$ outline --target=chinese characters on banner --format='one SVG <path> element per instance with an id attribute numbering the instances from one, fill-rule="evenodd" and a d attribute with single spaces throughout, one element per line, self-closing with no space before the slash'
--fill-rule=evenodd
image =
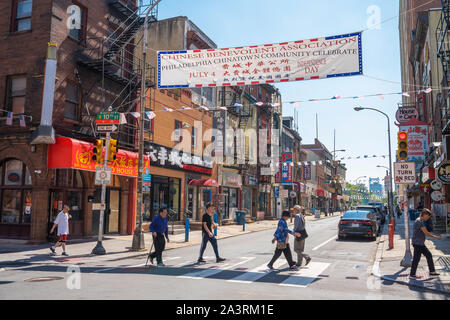
<path id="1" fill-rule="evenodd" d="M 350 34 L 299 41 L 243 47 L 216 49 L 180 51 L 158 51 L 158 88 L 201 87 L 230 86 L 308 80 L 358 75 L 362 75 L 362 47 L 361 42 L 362 32 Z"/>
<path id="2" fill-rule="evenodd" d="M 409 122 L 403 123 L 399 126 L 399 130 L 408 132 L 408 156 L 407 162 L 421 162 L 425 161 L 426 155 L 428 148 L 428 127 L 427 123 L 421 122 L 413 118 Z"/>
<path id="3" fill-rule="evenodd" d="M 151 165 L 161 167 L 178 170 L 184 170 L 203 174 L 208 175 L 212 174 L 213 160 L 204 159 L 203 160 L 201 156 L 193 155 L 189 153 L 163 146 L 155 144 L 150 144 L 149 149 L 150 147 L 149 156 Z"/>
<path id="4" fill-rule="evenodd" d="M 282 183 L 283 185 L 287 184 L 291 185 L 293 181 L 292 176 L 292 172 L 293 166 L 292 168 L 291 164 L 293 161 L 293 157 L 292 153 L 283 153 L 282 156 L 282 164 L 283 162 L 282 169 Z"/>

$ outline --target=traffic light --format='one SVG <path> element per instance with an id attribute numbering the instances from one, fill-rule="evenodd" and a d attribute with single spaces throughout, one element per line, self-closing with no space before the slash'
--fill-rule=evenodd
<path id="1" fill-rule="evenodd" d="M 100 139 L 97 139 L 95 147 L 93 149 L 93 153 L 92 160 L 98 163 L 98 164 L 102 164 L 104 162 L 103 155 L 103 151 L 104 141 Z"/>
<path id="2" fill-rule="evenodd" d="M 108 157 L 108 161 L 112 161 L 116 160 L 117 146 L 117 140 L 113 139 L 110 139 L 109 142 Z"/>
<path id="3" fill-rule="evenodd" d="M 402 131 L 398 133 L 398 159 L 401 160 L 407 160 L 408 158 L 408 132 L 404 131 Z"/>

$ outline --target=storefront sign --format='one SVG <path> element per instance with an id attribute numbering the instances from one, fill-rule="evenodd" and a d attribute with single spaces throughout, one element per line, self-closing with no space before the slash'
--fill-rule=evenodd
<path id="1" fill-rule="evenodd" d="M 283 153 L 282 156 L 282 184 L 284 185 L 288 184 L 292 184 L 293 180 L 292 179 L 292 168 L 291 164 L 293 161 L 293 157 L 292 153 Z"/>
<path id="2" fill-rule="evenodd" d="M 212 141 L 214 146 L 214 152 L 215 152 L 214 156 L 219 159 L 223 158 L 224 152 L 224 143 L 226 126 L 227 118 L 227 111 L 221 110 L 214 110 L 213 112 L 212 110 L 213 122 L 213 128 L 217 130 L 220 134 L 216 135 L 212 137 Z"/>
<path id="3" fill-rule="evenodd" d="M 203 160 L 200 156 L 192 155 L 191 154 L 167 147 L 155 144 L 150 144 L 149 147 L 150 148 L 149 155 L 151 165 L 154 166 L 161 167 L 169 169 L 187 171 L 199 173 L 207 175 L 211 175 L 212 173 L 213 162 L 211 161 Z"/>
<path id="4" fill-rule="evenodd" d="M 304 179 L 307 180 L 311 180 L 311 165 L 308 165 L 304 166 Z"/>
<path id="5" fill-rule="evenodd" d="M 401 124 L 399 127 L 400 131 L 408 131 L 408 162 L 424 162 L 426 158 L 426 153 L 428 149 L 428 124 L 417 120 L 413 118 L 409 121 Z"/>
<path id="6" fill-rule="evenodd" d="M 398 109 L 396 114 L 396 118 L 399 123 L 403 123 L 407 122 L 413 118 L 417 119 L 418 118 L 418 114 L 417 110 L 415 106 L 410 106 L 412 107 L 402 107 Z"/>
<path id="7" fill-rule="evenodd" d="M 291 42 L 243 47 L 216 49 L 179 51 L 158 51 L 158 88 L 199 87 L 237 86 L 281 82 L 308 80 L 358 75 L 362 75 L 362 49 L 361 32 L 349 34 Z"/>
<path id="8" fill-rule="evenodd" d="M 244 184 L 248 186 L 256 186 L 254 187 L 258 186 L 258 178 L 254 176 L 250 176 L 246 175 L 245 177 L 244 175 Z"/>
<path id="9" fill-rule="evenodd" d="M 431 193 L 431 197 L 433 201 L 438 202 L 443 200 L 443 194 L 439 191 L 434 191 Z"/>
<path id="10" fill-rule="evenodd" d="M 280 187 L 276 186 L 274 188 L 274 198 L 278 199 L 279 197 L 279 188 Z"/>
<path id="11" fill-rule="evenodd" d="M 231 172 L 226 171 L 222 171 L 222 184 L 220 185 L 227 187 L 240 188 L 242 185 L 242 180 L 241 175 Z"/>
<path id="12" fill-rule="evenodd" d="M 441 182 L 437 180 L 433 180 L 430 184 L 430 187 L 434 190 L 441 190 L 443 185 L 442 184 Z"/>
<path id="13" fill-rule="evenodd" d="M 437 176 L 440 181 L 445 184 L 450 184 L 450 161 L 447 162 L 442 164 L 441 165 L 437 170 Z"/>
<path id="14" fill-rule="evenodd" d="M 56 137 L 56 144 L 50 145 L 48 153 L 48 169 L 74 169 L 95 172 L 97 167 L 104 167 L 92 160 L 92 152 L 94 145 L 90 143 L 74 139 L 63 137 Z M 116 161 L 111 162 L 108 166 L 112 169 L 112 175 L 119 175 L 131 177 L 137 177 L 138 171 L 138 154 L 122 150 L 118 150 Z M 150 168 L 149 158 L 144 156 L 143 168 Z"/>

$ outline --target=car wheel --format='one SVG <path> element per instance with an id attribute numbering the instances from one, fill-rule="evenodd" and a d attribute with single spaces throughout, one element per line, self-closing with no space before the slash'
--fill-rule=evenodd
<path id="1" fill-rule="evenodd" d="M 338 239 L 340 240 L 344 240 L 344 236 L 340 235 L 338 235 Z"/>

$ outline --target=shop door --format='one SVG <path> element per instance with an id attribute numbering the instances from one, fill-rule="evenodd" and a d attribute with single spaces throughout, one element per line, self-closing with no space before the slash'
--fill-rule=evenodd
<path id="1" fill-rule="evenodd" d="M 104 234 L 113 233 L 119 233 L 120 209 L 120 191 L 118 190 L 107 188 L 106 191 L 106 195 L 105 199 L 106 209 L 104 213 L 104 219 L 103 230 Z M 97 235 L 99 230 L 100 210 L 93 210 L 92 215 L 92 234 Z M 94 203 L 101 203 L 101 188 L 96 188 L 94 194 Z"/>
<path id="2" fill-rule="evenodd" d="M 120 190 L 114 190 L 110 189 L 107 193 L 107 200 L 106 223 L 105 233 L 119 233 L 119 225 L 120 203 Z"/>

